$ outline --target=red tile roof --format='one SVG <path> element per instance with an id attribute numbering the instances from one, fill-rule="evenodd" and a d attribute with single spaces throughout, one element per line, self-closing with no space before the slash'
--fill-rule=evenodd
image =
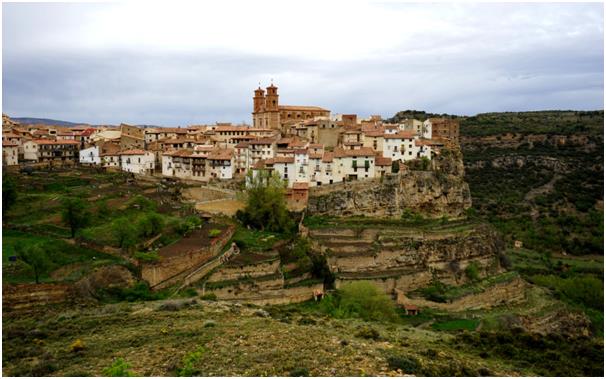
<path id="1" fill-rule="evenodd" d="M 39 145 L 78 145 L 81 143 L 80 142 L 73 140 L 58 140 L 40 139 L 36 139 L 38 140 L 33 140 L 33 142 Z"/>
<path id="2" fill-rule="evenodd" d="M 376 156 L 375 159 L 375 165 L 378 166 L 391 166 L 392 162 L 392 159 L 388 157 L 387 158 L 380 156 Z"/>
<path id="3" fill-rule="evenodd" d="M 373 157 L 373 159 L 375 155 L 375 151 L 372 148 L 368 147 L 362 147 L 358 149 L 346 149 L 348 150 L 338 147 L 336 148 L 335 149 L 335 157 L 351 157 L 366 156 Z"/>
<path id="4" fill-rule="evenodd" d="M 384 137 L 386 139 L 414 139 L 414 138 L 416 134 L 414 131 L 399 131 L 399 132 L 392 134 L 385 134 Z"/>
<path id="5" fill-rule="evenodd" d="M 207 158 L 210 160 L 231 160 L 232 156 L 233 156 L 234 150 L 232 149 L 217 149 L 209 152 Z"/>
<path id="6" fill-rule="evenodd" d="M 118 155 L 145 155 L 147 152 L 145 150 L 139 149 L 130 149 L 132 150 L 127 150 L 119 152 Z"/>
<path id="7" fill-rule="evenodd" d="M 328 163 L 332 162 L 334 157 L 334 153 L 332 152 L 324 152 L 322 159 L 323 162 Z"/>

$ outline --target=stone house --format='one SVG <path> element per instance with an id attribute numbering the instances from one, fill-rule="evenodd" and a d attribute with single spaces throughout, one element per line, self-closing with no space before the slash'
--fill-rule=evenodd
<path id="1" fill-rule="evenodd" d="M 19 146 L 16 142 L 6 141 L 2 141 L 2 166 L 14 166 L 18 165 L 19 161 Z"/>

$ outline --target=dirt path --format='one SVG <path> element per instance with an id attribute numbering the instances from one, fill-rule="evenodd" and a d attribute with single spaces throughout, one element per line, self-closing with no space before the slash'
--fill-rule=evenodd
<path id="1" fill-rule="evenodd" d="M 529 201 L 533 199 L 537 196 L 542 195 L 548 193 L 552 191 L 555 183 L 558 180 L 563 177 L 559 174 L 554 174 L 553 178 L 547 183 L 541 186 L 534 188 L 528 192 L 525 196 L 525 201 Z"/>

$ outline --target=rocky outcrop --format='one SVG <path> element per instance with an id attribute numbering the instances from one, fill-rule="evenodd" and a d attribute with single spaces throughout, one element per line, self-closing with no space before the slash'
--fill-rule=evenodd
<path id="1" fill-rule="evenodd" d="M 326 186 L 316 187 L 310 190 L 307 210 L 309 214 L 339 216 L 357 215 L 361 214 L 374 217 L 400 217 L 405 210 L 421 213 L 427 217 L 460 217 L 467 208 L 471 207 L 471 198 L 468 184 L 464 181 L 464 169 L 462 156 L 459 150 L 443 150 L 441 155 L 433 159 L 431 170 L 425 171 L 406 169 L 396 174 L 387 174 L 379 179 L 340 183 Z"/>
<path id="2" fill-rule="evenodd" d="M 351 228 L 343 227 L 316 229 L 310 230 L 310 236 L 315 248 L 326 254 L 329 267 L 336 277 L 336 287 L 350 280 L 370 280 L 388 293 L 396 289 L 407 292 L 428 285 L 434 278 L 450 284 L 462 284 L 465 280 L 464 269 L 473 262 L 478 266 L 480 277 L 501 271 L 498 256 L 504 246 L 494 229 L 487 225 L 465 223 L 461 222 L 430 230 L 415 228 L 381 226 L 362 228 Z"/>

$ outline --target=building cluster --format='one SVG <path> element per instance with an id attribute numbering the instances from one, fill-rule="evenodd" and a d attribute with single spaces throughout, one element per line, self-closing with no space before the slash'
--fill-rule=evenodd
<path id="1" fill-rule="evenodd" d="M 252 125 L 222 123 L 174 128 L 162 127 L 141 127 L 122 124 L 118 126 L 96 126 L 54 127 L 46 125 L 20 125 L 3 114 L 3 165 L 12 166 L 21 164 L 44 163 L 51 165 L 60 165 L 71 162 L 146 175 L 152 175 L 196 181 L 226 180 L 263 170 L 278 174 L 292 191 L 351 180 L 379 177 L 405 161 L 425 158 L 430 159 L 446 144 L 458 144 L 458 122 L 450 119 L 405 120 L 397 124 L 384 123 L 379 115 L 361 119 L 355 114 L 332 115 L 330 111 L 321 107 L 280 105 L 277 89 L 273 84 L 264 90 L 260 88 L 254 91 Z"/>

